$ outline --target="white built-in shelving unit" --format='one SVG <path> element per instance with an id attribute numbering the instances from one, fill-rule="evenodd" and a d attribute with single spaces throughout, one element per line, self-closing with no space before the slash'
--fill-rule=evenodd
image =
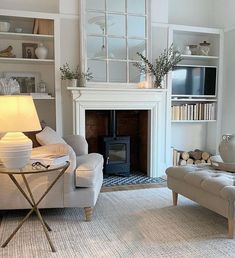
<path id="1" fill-rule="evenodd" d="M 173 116 L 171 110 L 176 107 L 188 105 L 195 106 L 198 102 L 198 106 L 204 105 L 213 106 L 214 110 L 214 114 L 208 119 L 190 119 L 192 120 L 179 119 L 175 120 L 171 119 L 170 125 L 171 129 L 171 147 L 180 150 L 185 150 L 187 151 L 197 149 L 205 150 L 213 154 L 217 153 L 220 139 L 221 115 L 222 80 L 222 68 L 223 70 L 222 62 L 223 58 L 222 54 L 223 42 L 223 34 L 222 30 L 214 28 L 197 27 L 176 25 L 169 25 L 168 45 L 173 43 L 176 48 L 183 51 L 187 45 L 199 45 L 200 42 L 206 41 L 211 43 L 210 48 L 210 52 L 208 56 L 204 56 L 199 54 L 195 55 L 182 55 L 183 59 L 179 65 L 194 66 L 202 66 L 217 67 L 217 83 L 215 96 L 179 96 L 171 95 L 172 90 L 171 83 L 172 85 L 171 73 L 168 77 L 169 101 L 171 105 L 169 113 L 169 117 Z"/>
<path id="2" fill-rule="evenodd" d="M 38 83 L 42 80 L 47 84 L 46 91 L 50 95 L 33 95 L 33 97 L 38 114 L 41 121 L 43 120 L 48 125 L 55 129 L 60 134 L 62 133 L 61 110 L 61 92 L 59 68 L 60 66 L 60 20 L 57 14 L 34 12 L 20 11 L 0 9 L 0 20 L 10 22 L 10 28 L 9 32 L 0 32 L 0 50 L 6 49 L 8 46 L 12 46 L 15 58 L 10 58 L 0 57 L 0 77 L 4 77 L 6 73 L 35 74 L 37 79 L 35 91 L 38 92 Z M 27 58 L 23 57 L 22 43 L 35 43 L 37 44 L 41 43 L 48 48 L 48 55 L 47 59 Z M 54 31 L 51 35 L 37 34 L 32 33 L 35 19 L 43 19 L 52 20 L 54 27 Z M 15 32 L 15 28 L 22 28 L 22 32 L 20 33 Z"/>

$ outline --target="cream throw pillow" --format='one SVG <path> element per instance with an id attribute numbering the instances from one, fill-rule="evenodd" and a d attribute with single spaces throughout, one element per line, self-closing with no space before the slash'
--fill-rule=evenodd
<path id="1" fill-rule="evenodd" d="M 40 132 L 41 133 L 36 134 L 36 138 L 38 142 L 42 145 L 54 144 L 61 143 L 66 144 L 66 142 L 51 128 L 47 126 Z"/>

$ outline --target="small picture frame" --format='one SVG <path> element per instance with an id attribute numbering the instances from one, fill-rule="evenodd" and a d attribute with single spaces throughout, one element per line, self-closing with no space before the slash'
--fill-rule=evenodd
<path id="1" fill-rule="evenodd" d="M 38 46 L 38 44 L 34 43 L 22 43 L 22 57 L 24 58 L 35 59 L 37 58 L 35 54 L 35 50 Z"/>
<path id="2" fill-rule="evenodd" d="M 17 72 L 6 72 L 4 74 L 7 79 L 11 79 L 10 78 L 14 79 L 19 83 L 20 89 L 20 93 L 33 93 L 37 92 L 37 88 L 39 81 L 39 73 L 18 72 Z"/>

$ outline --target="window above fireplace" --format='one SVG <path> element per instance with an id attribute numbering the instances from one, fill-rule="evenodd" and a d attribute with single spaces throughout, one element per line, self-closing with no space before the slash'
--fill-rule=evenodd
<path id="1" fill-rule="evenodd" d="M 139 52 L 146 56 L 148 55 L 148 15 L 148 0 L 86 0 L 83 7 L 84 11 L 83 23 L 85 27 L 83 35 L 82 54 L 85 56 L 81 59 L 85 62 L 84 68 L 85 70 L 89 67 L 93 75 L 92 82 L 100 83 L 98 82 L 114 84 L 113 83 L 135 84 L 141 81 L 145 80 L 145 76 L 140 74 L 138 70 L 133 66 L 133 62 L 140 61 L 135 52 Z"/>

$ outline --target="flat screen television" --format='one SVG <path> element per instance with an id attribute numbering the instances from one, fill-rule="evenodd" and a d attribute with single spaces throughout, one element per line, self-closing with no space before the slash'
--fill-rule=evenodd
<path id="1" fill-rule="evenodd" d="M 215 96 L 216 94 L 216 67 L 194 66 L 176 66 L 173 71 L 172 74 L 172 95 L 195 95 L 202 96 L 200 95 L 211 96 Z"/>

